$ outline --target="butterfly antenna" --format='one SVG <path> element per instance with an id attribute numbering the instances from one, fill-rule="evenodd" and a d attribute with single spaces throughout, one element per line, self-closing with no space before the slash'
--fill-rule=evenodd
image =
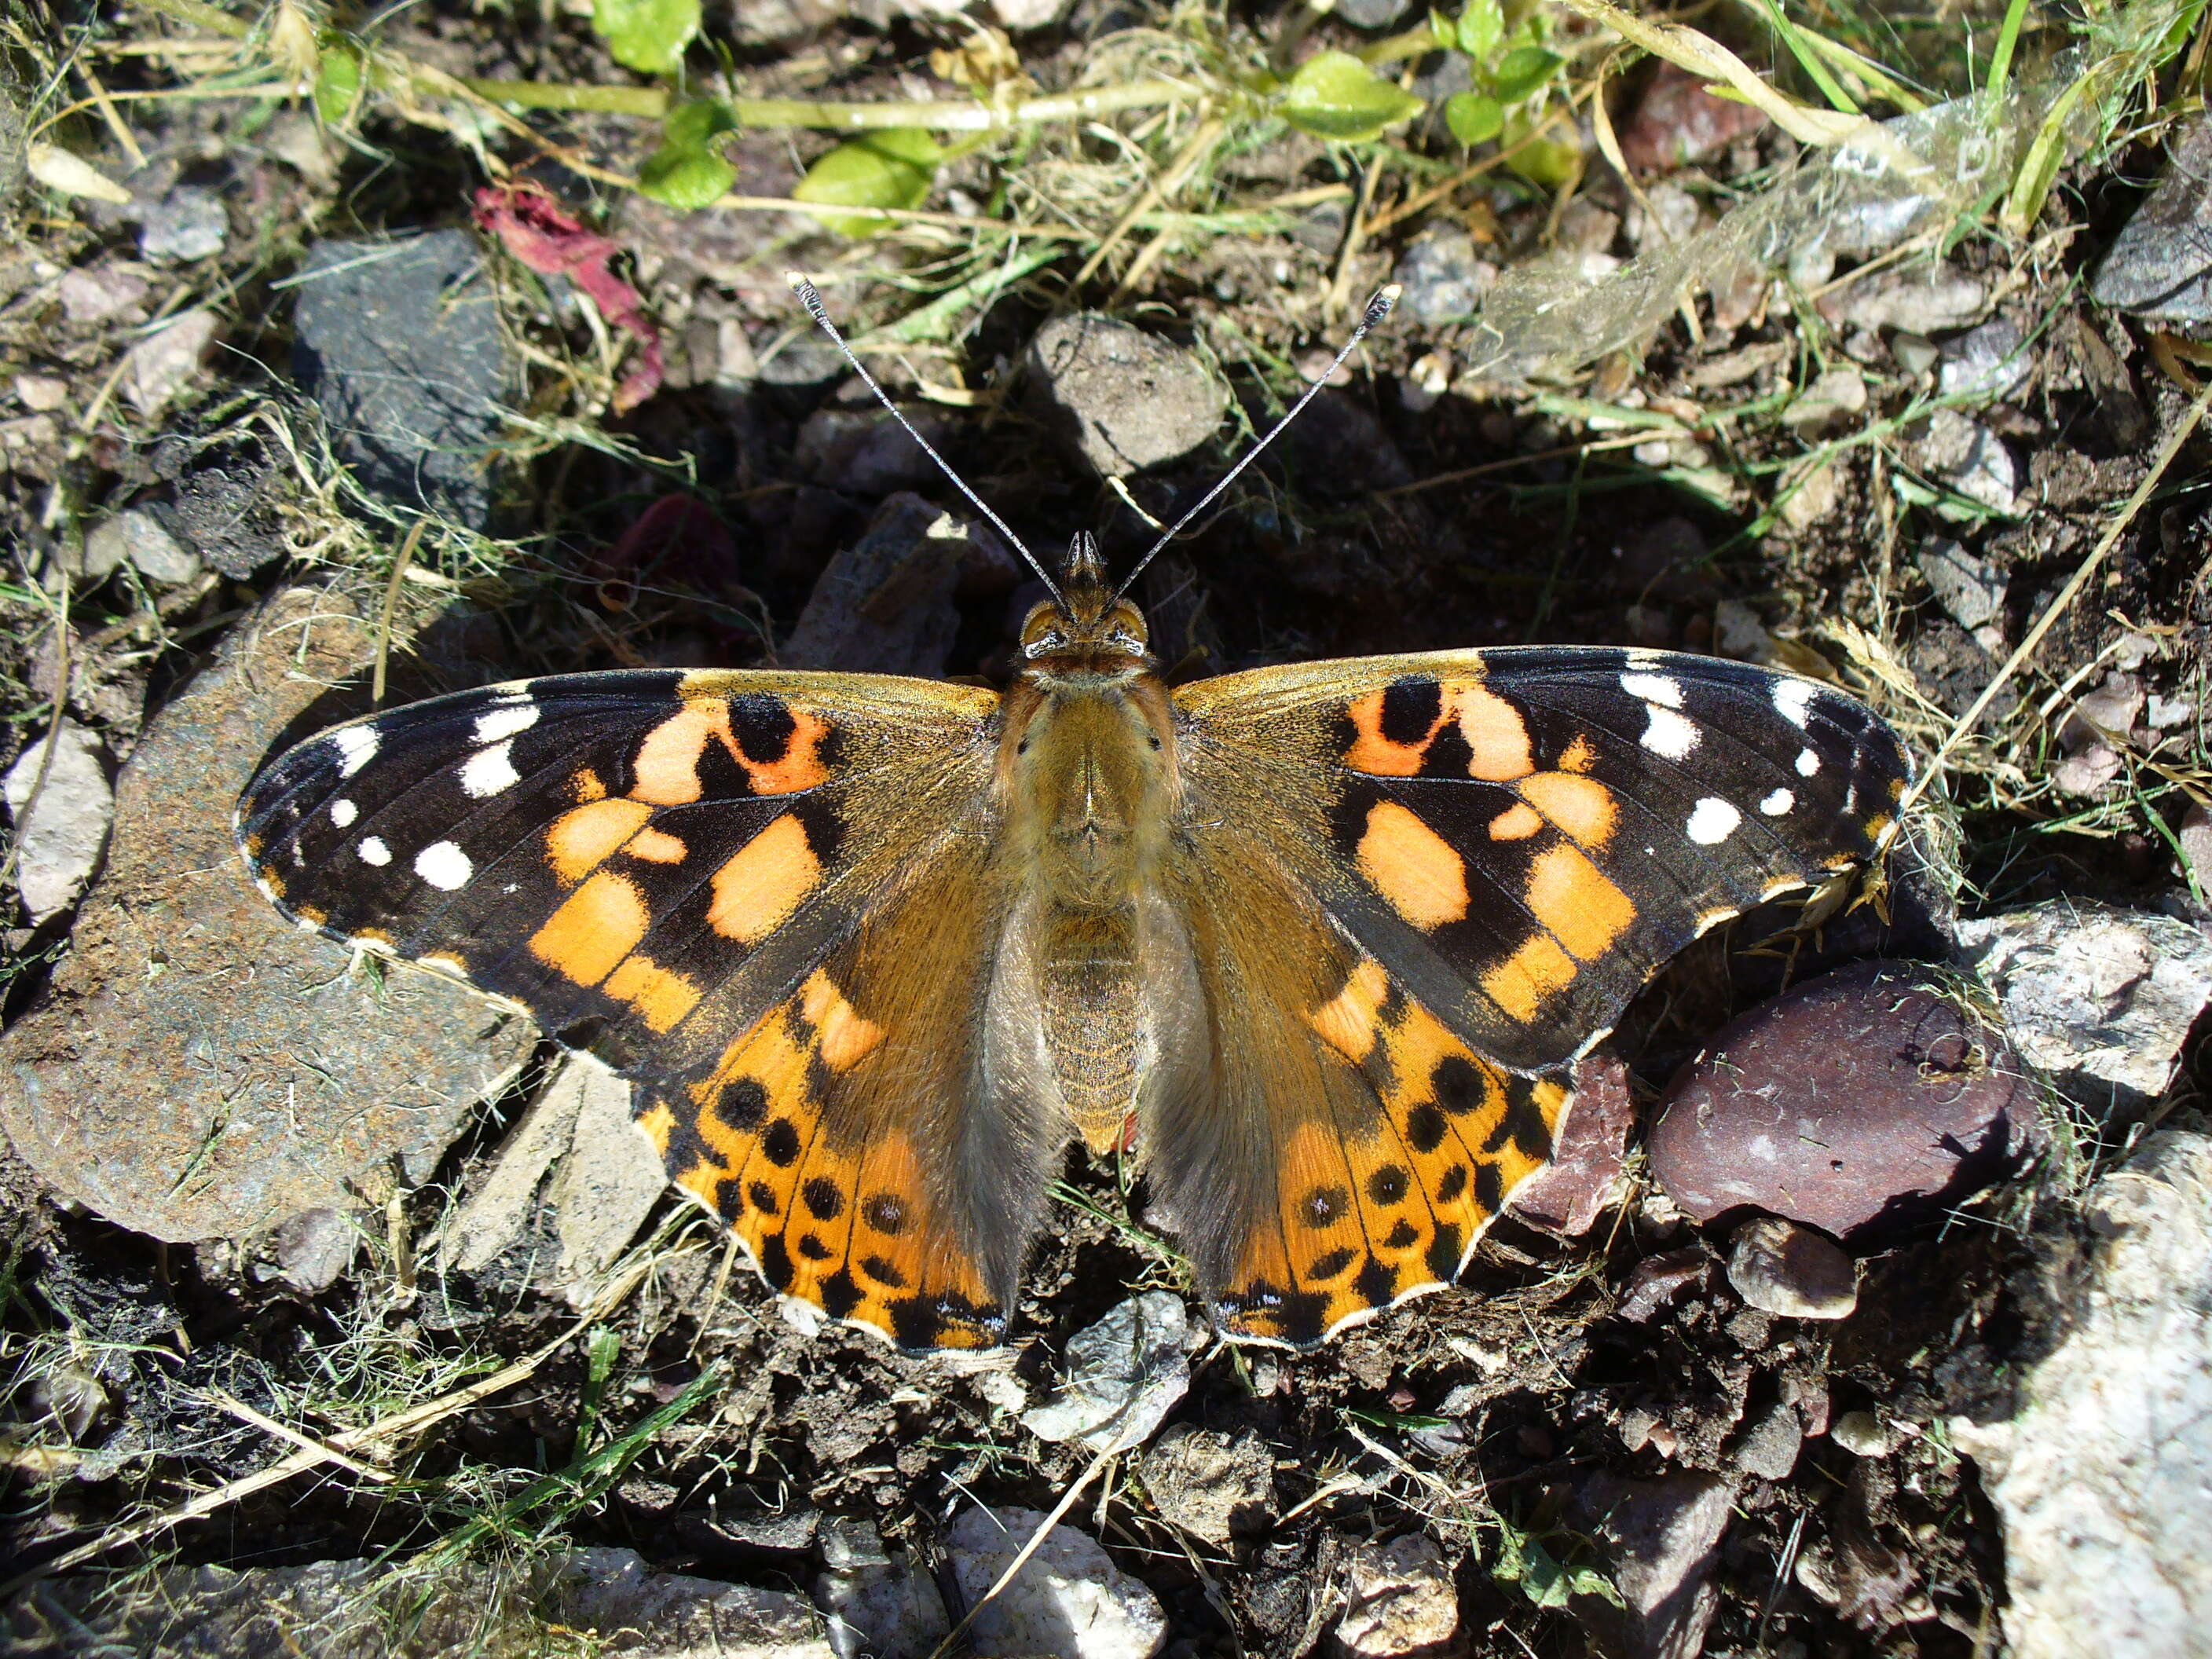
<path id="1" fill-rule="evenodd" d="M 1379 290 L 1369 301 L 1362 319 L 1322 376 L 1312 380 L 1287 412 L 1261 438 L 1200 500 L 1170 526 L 1143 556 L 1116 589 L 1115 599 L 1125 596 L 1140 574 L 1156 556 L 1233 483 L 1237 478 L 1314 398 L 1366 336 L 1387 317 L 1401 294 L 1401 285 L 1391 284 Z"/>
<path id="2" fill-rule="evenodd" d="M 968 501 L 1020 554 L 1050 590 L 1056 603 L 1066 605 L 1059 585 L 1007 524 L 979 496 L 898 409 L 878 381 L 861 363 L 828 314 L 818 289 L 802 274 L 787 270 L 786 280 L 817 326 L 829 337 L 859 376 L 890 415 Z"/>

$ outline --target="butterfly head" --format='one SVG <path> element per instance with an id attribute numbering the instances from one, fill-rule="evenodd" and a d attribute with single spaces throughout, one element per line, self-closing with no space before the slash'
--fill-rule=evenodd
<path id="1" fill-rule="evenodd" d="M 1073 538 L 1061 570 L 1055 598 L 1039 602 L 1030 612 L 1021 631 L 1022 654 L 1030 671 L 1051 676 L 1139 673 L 1151 666 L 1147 626 L 1136 605 L 1119 596 L 1109 583 L 1095 538 L 1086 532 Z"/>

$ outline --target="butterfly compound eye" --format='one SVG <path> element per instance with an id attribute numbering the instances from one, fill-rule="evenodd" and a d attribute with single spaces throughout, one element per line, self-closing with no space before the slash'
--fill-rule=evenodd
<path id="1" fill-rule="evenodd" d="M 1021 647 L 1024 655 L 1032 658 L 1065 648 L 1067 642 L 1066 619 L 1057 605 L 1047 601 L 1034 606 L 1024 623 L 1021 635 Z"/>

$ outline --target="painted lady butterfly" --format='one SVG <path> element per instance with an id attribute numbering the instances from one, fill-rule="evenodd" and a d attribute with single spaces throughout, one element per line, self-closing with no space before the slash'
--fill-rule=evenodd
<path id="1" fill-rule="evenodd" d="M 1761 901 L 1879 857 L 1911 768 L 1896 736 L 1866 708 L 1821 684 L 1727 661 L 1634 650 L 1528 647 L 1261 667 L 1170 690 L 1155 672 L 1144 623 L 1083 536 L 1021 633 L 1021 672 L 1006 692 L 912 679 L 775 671 L 619 672 L 546 678 L 443 697 L 337 726 L 269 763 L 240 801 L 237 837 L 257 881 L 301 926 L 465 978 L 633 1080 L 638 1121 L 678 1184 L 731 1224 L 769 1286 L 916 1351 L 998 1344 L 1067 1142 L 1133 1149 L 1229 1336 L 1300 1346 L 1456 1275 L 1515 1185 L 1545 1164 L 1571 1098 L 1558 1073 L 1596 1042 L 1656 969 L 1699 933 Z"/>

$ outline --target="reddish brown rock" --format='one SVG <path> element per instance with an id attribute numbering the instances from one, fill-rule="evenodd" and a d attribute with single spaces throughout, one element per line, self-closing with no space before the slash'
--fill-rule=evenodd
<path id="1" fill-rule="evenodd" d="M 2022 1061 L 1999 1027 L 1972 1010 L 1948 976 L 1920 964 L 1874 961 L 1830 974 L 1744 1016 L 1725 1029 L 1670 1085 L 1650 1143 L 1650 1170 L 1676 1205 L 1701 1222 L 1738 1210 L 1764 1210 L 1848 1237 L 1883 1223 L 1923 1219 L 2009 1174 L 2035 1142 L 2034 1090 Z"/>
<path id="2" fill-rule="evenodd" d="M 1634 1112 L 1626 1065 L 1615 1055 L 1591 1055 L 1578 1062 L 1574 1073 L 1575 1097 L 1555 1146 L 1552 1164 L 1525 1180 L 1511 1194 L 1507 1206 L 1516 1218 L 1543 1231 L 1565 1238 L 1587 1233 L 1616 1196 Z"/>
<path id="3" fill-rule="evenodd" d="M 1764 126 L 1767 118 L 1747 104 L 1717 97 L 1706 90 L 1704 79 L 1667 64 L 1658 64 L 1634 110 L 1620 131 L 1620 140 L 1624 160 L 1638 173 L 1662 172 L 1706 160 L 1735 140 Z"/>

